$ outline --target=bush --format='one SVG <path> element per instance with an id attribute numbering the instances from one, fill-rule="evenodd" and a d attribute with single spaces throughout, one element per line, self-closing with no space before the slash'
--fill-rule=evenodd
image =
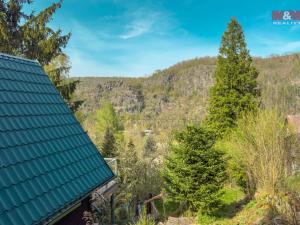
<path id="1" fill-rule="evenodd" d="M 268 195 L 274 195 L 279 184 L 285 179 L 286 173 L 286 156 L 290 149 L 287 149 L 293 145 L 286 145 L 286 141 L 289 134 L 289 130 L 284 121 L 284 120 L 276 110 L 263 110 L 255 114 L 250 114 L 239 120 L 237 128 L 234 130 L 229 139 L 223 146 L 226 146 L 227 151 L 236 165 L 240 164 L 240 168 L 245 170 L 247 177 L 248 187 L 253 190 L 258 189 L 262 193 L 268 193 Z"/>

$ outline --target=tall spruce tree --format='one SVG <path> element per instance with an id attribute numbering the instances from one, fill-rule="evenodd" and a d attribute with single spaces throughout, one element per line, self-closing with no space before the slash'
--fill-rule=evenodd
<path id="1" fill-rule="evenodd" d="M 216 70 L 214 75 L 215 83 L 211 90 L 208 109 L 208 115 L 206 121 L 208 125 L 212 128 L 218 137 L 222 137 L 229 129 L 235 126 L 237 119 L 239 119 L 242 114 L 249 111 L 254 111 L 258 108 L 260 92 L 259 91 L 256 79 L 258 75 L 258 72 L 252 64 L 252 59 L 246 47 L 244 35 L 242 28 L 236 19 L 231 19 L 223 36 L 222 41 L 217 60 Z"/>
<path id="2" fill-rule="evenodd" d="M 223 159 L 223 154 L 214 148 L 215 136 L 209 131 L 203 127 L 188 126 L 187 128 L 175 136 L 175 142 L 171 147 L 171 152 L 165 161 L 162 174 L 164 179 L 164 188 L 168 195 L 167 196 L 174 201 L 181 202 L 186 202 L 192 210 L 204 210 L 205 212 L 209 212 L 218 206 L 219 199 L 224 182 L 226 179 L 226 163 Z"/>
<path id="3" fill-rule="evenodd" d="M 32 0 L 0 0 L 0 52 L 9 54 L 28 58 L 34 60 L 38 60 L 41 65 L 44 66 L 47 73 L 52 81 L 73 110 L 77 109 L 80 103 L 71 101 L 71 98 L 78 82 L 77 80 L 67 80 L 65 76 L 69 69 L 69 64 L 65 61 L 66 57 L 63 51 L 69 40 L 71 34 L 62 34 L 62 29 L 54 30 L 47 25 L 51 20 L 57 9 L 61 7 L 62 0 L 53 4 L 47 8 L 36 14 L 32 12 L 28 14 L 23 9 L 26 4 L 31 4 Z"/>

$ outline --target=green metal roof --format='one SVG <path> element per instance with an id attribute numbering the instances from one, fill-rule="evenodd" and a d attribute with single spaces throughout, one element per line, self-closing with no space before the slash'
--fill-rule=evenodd
<path id="1" fill-rule="evenodd" d="M 0 225 L 26 225 L 43 223 L 80 199 L 96 188 L 113 178 L 114 174 L 71 112 L 61 96 L 37 62 L 0 54 Z"/>

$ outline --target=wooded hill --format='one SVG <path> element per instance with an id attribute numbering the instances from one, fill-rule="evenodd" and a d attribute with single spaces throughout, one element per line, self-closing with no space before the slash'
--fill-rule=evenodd
<path id="1" fill-rule="evenodd" d="M 180 129 L 185 125 L 190 122 L 200 121 L 205 114 L 206 105 L 209 93 L 209 88 L 213 83 L 212 77 L 215 67 L 216 58 L 212 57 L 204 57 L 181 62 L 161 71 L 157 71 L 152 75 L 148 77 L 138 78 L 118 78 L 96 77 L 79 77 L 80 83 L 75 93 L 77 99 L 84 100 L 81 110 L 85 119 L 85 127 L 89 131 L 89 119 L 95 110 L 101 108 L 101 104 L 105 102 L 111 102 L 117 111 L 122 117 L 125 125 L 126 131 L 125 137 L 133 137 L 141 143 L 140 148 L 144 142 L 144 130 L 151 130 L 157 142 L 162 148 L 164 143 L 167 143 L 171 131 Z M 292 114 L 300 111 L 300 54 L 291 54 L 282 56 L 273 56 L 265 58 L 254 58 L 254 64 L 259 72 L 258 82 L 262 93 L 262 103 L 264 107 L 269 108 L 280 102 L 279 107 L 287 114 Z"/>

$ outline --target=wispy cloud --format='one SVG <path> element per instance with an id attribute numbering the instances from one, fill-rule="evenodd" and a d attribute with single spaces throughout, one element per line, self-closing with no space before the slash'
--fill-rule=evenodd
<path id="1" fill-rule="evenodd" d="M 67 50 L 72 63 L 71 76 L 141 76 L 148 75 L 158 69 L 162 69 L 183 60 L 203 55 L 215 55 L 217 52 L 217 46 L 206 40 L 205 41 L 193 36 L 182 28 L 177 26 L 176 20 L 166 12 L 164 12 L 150 8 L 140 8 L 133 11 L 127 10 L 124 14 L 111 17 L 109 16 L 98 18 L 96 24 L 83 24 L 81 21 L 75 20 L 69 22 L 73 35 Z M 178 35 L 170 35 L 170 33 L 174 34 L 174 32 Z"/>
<path id="2" fill-rule="evenodd" d="M 129 11 L 128 13 L 131 17 L 127 23 L 124 28 L 124 32 L 120 35 L 119 34 L 119 38 L 124 39 L 128 39 L 132 38 L 137 37 L 146 33 L 152 31 L 152 29 L 155 29 L 155 25 L 156 25 L 158 21 L 162 21 L 163 19 L 163 14 L 157 11 L 153 11 L 148 9 L 147 10 L 143 9 L 139 9 L 133 14 L 132 15 Z"/>
<path id="3" fill-rule="evenodd" d="M 128 30 L 127 32 L 119 36 L 122 39 L 127 39 L 139 36 L 149 31 L 150 30 L 153 23 L 153 21 L 142 20 L 140 21 L 135 21 L 132 23 L 126 26 L 126 27 Z"/>

